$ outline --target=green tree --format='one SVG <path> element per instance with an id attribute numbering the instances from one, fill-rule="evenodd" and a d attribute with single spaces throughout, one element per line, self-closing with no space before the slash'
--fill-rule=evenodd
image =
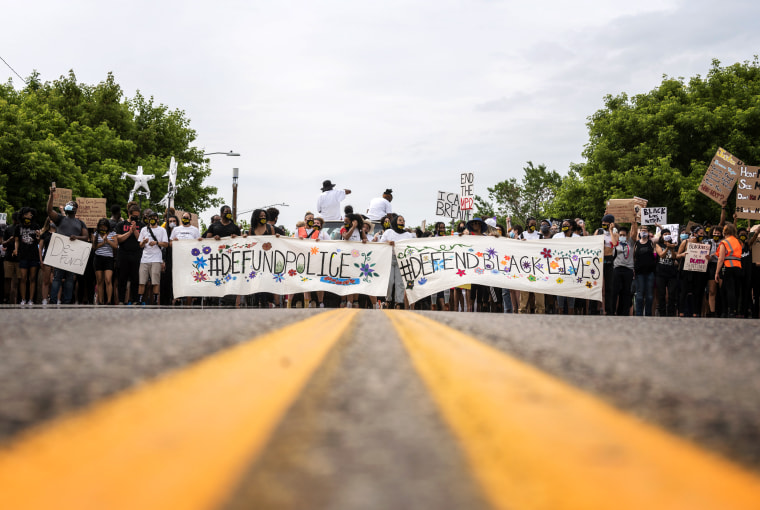
<path id="1" fill-rule="evenodd" d="M 753 61 L 724 67 L 715 59 L 705 79 L 698 75 L 688 80 L 663 77 L 662 83 L 650 92 L 629 97 L 625 94 L 605 96 L 604 107 L 588 119 L 589 140 L 584 152 L 587 163 L 572 166 L 564 178 L 550 209 L 552 215 L 563 217 L 579 215 L 595 222 L 602 217 L 607 199 L 637 196 L 648 199 L 650 206 L 667 207 L 669 220 L 682 222 L 711 220 L 717 221 L 721 207 L 697 190 L 711 159 L 721 146 L 748 164 L 760 164 L 760 67 L 756 56 Z M 729 198 L 729 208 L 735 204 L 734 195 Z"/>
<path id="2" fill-rule="evenodd" d="M 497 216 L 497 221 L 502 222 L 507 217 L 512 217 L 512 223 L 524 225 L 528 217 L 543 218 L 548 215 L 548 206 L 553 199 L 562 179 L 557 171 L 548 171 L 544 163 L 536 166 L 529 160 L 523 169 L 524 173 L 521 183 L 515 178 L 506 179 L 487 189 L 490 202 L 477 196 L 475 200 L 478 215 L 485 217 Z"/>
<path id="3" fill-rule="evenodd" d="M 133 99 L 126 99 L 111 72 L 104 81 L 94 86 L 79 83 L 73 71 L 52 82 L 41 82 L 37 73 L 33 73 L 25 89 L 16 91 L 10 82 L 0 86 L 0 210 L 10 212 L 28 204 L 44 211 L 50 183 L 54 181 L 58 187 L 71 188 L 74 196 L 105 197 L 109 203 L 124 206 L 133 182 L 120 178 L 123 172 L 135 173 L 137 166 L 143 166 L 145 173 L 157 175 L 151 183 L 151 201 L 154 208 L 167 190 L 169 161 L 173 155 L 178 163 L 176 206 L 189 211 L 200 211 L 220 203 L 220 199 L 214 197 L 217 189 L 203 184 L 211 171 L 201 149 L 193 146 L 196 135 L 183 111 L 170 109 L 142 96 L 139 91 Z"/>

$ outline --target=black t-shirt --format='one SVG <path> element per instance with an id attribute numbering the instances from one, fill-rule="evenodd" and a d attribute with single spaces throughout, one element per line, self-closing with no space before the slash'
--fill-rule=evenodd
<path id="1" fill-rule="evenodd" d="M 141 253 L 142 251 L 136 236 L 130 235 L 123 241 L 119 243 L 119 253 Z M 119 236 L 128 233 L 133 223 L 132 220 L 123 220 L 118 223 L 114 229 L 115 233 Z M 136 226 L 136 231 L 138 232 L 146 225 L 140 220 L 134 222 Z"/>
<path id="2" fill-rule="evenodd" d="M 220 221 L 211 225 L 206 233 L 212 237 L 217 236 L 217 235 L 221 238 L 228 237 L 232 235 L 242 235 L 239 226 L 231 222 L 226 225 L 222 224 Z"/>
<path id="3" fill-rule="evenodd" d="M 36 223 L 31 223 L 28 225 L 19 224 L 16 228 L 14 237 L 19 239 L 18 259 L 28 261 L 39 261 L 39 237 L 38 232 L 40 228 Z"/>
<path id="4" fill-rule="evenodd" d="M 18 257 L 12 255 L 15 248 L 15 239 L 13 242 L 8 244 L 6 250 L 6 255 L 4 260 L 7 262 L 18 262 Z M 16 225 L 8 225 L 5 230 L 3 234 L 3 244 L 6 241 L 15 237 L 15 231 Z"/>
<path id="5" fill-rule="evenodd" d="M 651 240 L 643 244 L 638 241 L 635 243 L 634 254 L 634 270 L 637 275 L 649 274 L 655 270 L 657 262 L 655 255 L 654 244 Z"/>

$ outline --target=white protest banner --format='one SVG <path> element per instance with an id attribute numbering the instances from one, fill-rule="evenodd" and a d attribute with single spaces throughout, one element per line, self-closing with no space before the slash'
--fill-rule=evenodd
<path id="1" fill-rule="evenodd" d="M 648 207 L 641 209 L 641 225 L 648 225 L 663 224 L 667 223 L 667 207 Z"/>
<path id="2" fill-rule="evenodd" d="M 701 272 L 706 272 L 710 250 L 710 244 L 694 243 L 688 243 L 687 247 L 686 256 L 684 260 L 684 265 L 683 269 L 686 271 Z"/>
<path id="3" fill-rule="evenodd" d="M 245 295 L 258 292 L 285 294 L 316 291 L 326 291 L 341 295 L 355 294 L 386 295 L 392 259 L 392 247 L 385 243 L 367 243 L 340 241 L 318 241 L 266 236 L 249 236 L 216 240 L 211 239 L 175 241 L 172 246 L 173 264 L 173 288 L 175 297 L 203 296 Z"/>
<path id="4" fill-rule="evenodd" d="M 673 242 L 680 243 L 679 236 L 680 229 L 680 224 L 661 224 L 662 230 L 669 230 L 671 234 Z M 659 233 L 662 231 L 658 228 L 657 233 Z"/>
<path id="5" fill-rule="evenodd" d="M 406 295 L 411 303 L 442 290 L 467 284 L 474 284 L 602 301 L 602 282 L 603 236 L 592 236 L 532 241 L 524 241 L 486 236 L 462 236 L 441 238 L 422 238 L 395 242 L 395 253 L 401 273 L 406 283 Z"/>
<path id="6" fill-rule="evenodd" d="M 53 233 L 45 256 L 44 263 L 46 265 L 75 273 L 80 275 L 84 274 L 92 246 L 91 243 L 79 240 L 71 241 L 69 237 L 57 233 Z"/>
<path id="7" fill-rule="evenodd" d="M 435 216 L 441 216 L 451 218 L 464 219 L 464 215 L 460 209 L 460 202 L 458 194 L 439 191 L 437 195 L 436 208 Z"/>
<path id="8" fill-rule="evenodd" d="M 467 211 L 472 210 L 474 205 L 473 191 L 474 175 L 473 173 L 462 173 L 460 177 L 460 209 Z"/>

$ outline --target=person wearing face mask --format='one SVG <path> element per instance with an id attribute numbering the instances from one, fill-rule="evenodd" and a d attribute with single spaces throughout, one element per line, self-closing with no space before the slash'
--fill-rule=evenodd
<path id="1" fill-rule="evenodd" d="M 728 318 L 734 318 L 737 314 L 739 297 L 741 290 L 742 269 L 741 265 L 742 253 L 742 243 L 738 240 L 736 227 L 731 223 L 726 223 L 722 230 L 724 238 L 718 245 L 718 261 L 716 265 L 715 280 L 721 286 L 722 300 L 722 308 L 721 317 Z"/>
<path id="2" fill-rule="evenodd" d="M 235 238 L 241 235 L 241 231 L 238 225 L 234 221 L 231 208 L 227 205 L 223 205 L 220 210 L 220 221 L 211 225 L 208 230 L 206 236 L 208 238 L 212 238 L 216 240 L 227 237 Z"/>
<path id="3" fill-rule="evenodd" d="M 138 203 L 130 202 L 127 206 L 127 219 L 120 222 L 115 226 L 116 237 L 119 247 L 116 262 L 118 269 L 118 304 L 125 304 L 130 305 L 138 301 L 138 291 L 140 267 L 140 261 L 142 257 L 142 251 L 138 239 L 141 229 L 146 225 L 140 220 L 141 212 Z M 129 298 L 127 301 L 127 284 L 129 284 Z"/>
<path id="4" fill-rule="evenodd" d="M 55 224 L 57 228 L 57 233 L 68 237 L 72 241 L 77 240 L 89 242 L 90 238 L 86 225 L 80 220 L 76 218 L 76 214 L 78 206 L 76 202 L 72 201 L 68 202 L 64 207 L 64 215 L 60 214 L 53 209 L 53 202 L 56 186 L 53 184 L 50 189 L 49 199 L 47 205 L 47 213 L 50 218 Z M 63 283 L 63 304 L 71 304 L 73 300 L 73 294 L 76 275 L 75 273 L 56 268 L 54 274 L 54 278 L 51 290 L 51 304 L 57 304 L 58 300 L 58 293 Z"/>
<path id="5" fill-rule="evenodd" d="M 138 239 L 140 246 L 143 250 L 140 266 L 139 276 L 138 303 L 145 305 L 143 297 L 146 285 L 149 279 L 152 285 L 153 297 L 153 304 L 157 306 L 160 293 L 160 284 L 163 259 L 163 255 L 162 248 L 168 247 L 169 242 L 167 233 L 165 229 L 158 224 L 158 213 L 149 210 L 148 216 L 148 225 L 141 229 Z"/>
<path id="6" fill-rule="evenodd" d="M 672 317 L 676 315 L 676 305 L 679 294 L 678 289 L 678 277 L 677 262 L 678 240 L 674 239 L 670 230 L 666 228 L 661 230 L 661 234 L 658 241 L 655 245 L 655 249 L 658 256 L 655 274 L 658 302 L 657 310 L 661 317 L 667 316 Z"/>
<path id="7" fill-rule="evenodd" d="M 403 308 L 409 304 L 404 291 L 405 287 L 405 283 L 401 275 L 399 267 L 395 255 L 392 258 L 392 264 L 387 294 L 386 297 L 386 303 L 395 302 L 395 308 Z M 387 242 L 394 246 L 396 241 L 407 239 L 412 239 L 416 237 L 413 232 L 407 232 L 405 228 L 405 218 L 399 215 L 394 217 L 391 223 L 391 228 L 386 230 L 381 237 L 380 242 Z"/>
<path id="8" fill-rule="evenodd" d="M 612 284 L 607 284 L 613 282 L 613 273 L 614 267 L 613 260 L 616 254 L 615 247 L 612 242 L 612 235 L 615 230 L 615 220 L 614 216 L 610 214 L 605 214 L 601 220 L 602 230 L 594 235 L 604 235 L 604 240 L 603 253 L 604 257 L 603 264 L 603 281 L 604 307 L 606 315 L 616 315 L 616 304 L 613 294 L 614 289 Z M 590 301 L 589 307 L 590 313 L 595 314 L 597 310 L 598 305 L 596 301 Z"/>
<path id="9" fill-rule="evenodd" d="M 706 244 L 709 242 L 706 238 L 705 229 L 701 226 L 697 225 L 692 228 L 691 235 L 686 239 L 681 241 L 676 257 L 680 262 L 680 285 L 679 316 L 684 317 L 700 316 L 702 313 L 702 309 L 706 285 L 707 285 L 707 276 L 705 272 L 695 271 L 689 271 L 684 269 L 684 262 L 688 253 L 687 249 L 689 243 L 699 243 Z"/>
<path id="10" fill-rule="evenodd" d="M 301 239 L 310 239 L 315 240 L 320 239 L 321 235 L 321 224 L 319 229 L 315 228 L 314 214 L 311 212 L 306 212 L 304 219 L 305 225 L 298 227 L 297 232 L 297 237 Z"/>
<path id="11" fill-rule="evenodd" d="M 737 237 L 742 246 L 740 286 L 739 298 L 737 312 L 737 317 L 744 318 L 748 318 L 752 316 L 752 281 L 753 277 L 752 248 L 757 239 L 757 230 L 750 236 L 746 227 L 738 227 L 738 233 Z M 736 214 L 734 214 L 734 223 L 736 223 Z"/>
<path id="12" fill-rule="evenodd" d="M 612 301 L 616 316 L 629 316 L 631 311 L 631 303 L 632 297 L 631 288 L 634 276 L 634 241 L 630 238 L 636 238 L 638 231 L 638 224 L 634 221 L 631 225 L 630 237 L 628 229 L 624 226 L 615 227 L 615 223 L 610 223 L 611 237 L 611 242 L 614 246 L 612 286 L 613 290 Z"/>
<path id="13" fill-rule="evenodd" d="M 97 224 L 96 230 L 92 237 L 93 249 L 95 253 L 94 264 L 97 292 L 97 305 L 111 304 L 113 296 L 112 278 L 114 267 L 115 250 L 118 250 L 118 242 L 116 238 L 116 233 L 111 229 L 111 225 L 108 218 L 101 218 Z"/>
<path id="14" fill-rule="evenodd" d="M 561 223 L 559 232 L 553 235 L 552 239 L 566 239 L 576 237 L 580 237 L 577 231 L 579 228 L 575 220 L 565 219 Z M 557 296 L 558 314 L 564 314 L 565 304 L 567 301 L 567 315 L 574 315 L 575 301 L 574 297 Z"/>
<path id="15" fill-rule="evenodd" d="M 19 289 L 21 297 L 21 306 L 34 304 L 38 269 L 40 265 L 41 257 L 39 243 L 39 225 L 33 220 L 36 213 L 35 209 L 28 207 L 23 207 L 19 213 L 21 221 L 14 231 L 15 244 L 12 255 L 17 257 L 19 270 Z M 27 291 L 27 279 L 29 283 L 29 300 L 26 299 Z"/>
<path id="16" fill-rule="evenodd" d="M 635 241 L 634 248 L 634 276 L 636 292 L 635 297 L 635 315 L 640 316 L 652 316 L 654 293 L 655 272 L 657 264 L 656 252 L 653 240 L 649 237 L 649 227 L 643 224 L 640 228 L 639 238 Z"/>

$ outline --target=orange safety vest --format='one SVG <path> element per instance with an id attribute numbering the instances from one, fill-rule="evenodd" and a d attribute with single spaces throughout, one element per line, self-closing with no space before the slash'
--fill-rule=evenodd
<path id="1" fill-rule="evenodd" d="M 320 231 L 315 229 L 313 231 L 311 235 L 308 235 L 305 227 L 299 227 L 298 230 L 298 237 L 304 239 L 310 238 L 313 239 L 318 239 L 319 237 Z"/>
<path id="2" fill-rule="evenodd" d="M 736 237 L 730 236 L 720 242 L 719 246 L 723 245 L 726 252 L 724 259 L 724 266 L 727 267 L 741 268 L 742 245 Z"/>

